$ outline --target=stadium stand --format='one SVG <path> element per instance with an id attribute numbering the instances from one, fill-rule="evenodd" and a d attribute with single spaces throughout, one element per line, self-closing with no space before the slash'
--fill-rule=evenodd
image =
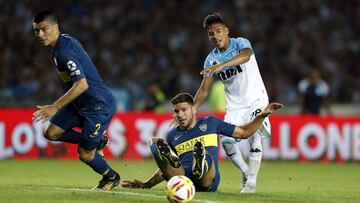
<path id="1" fill-rule="evenodd" d="M 233 34 L 249 38 L 256 53 L 261 71 L 270 96 L 271 101 L 280 101 L 286 105 L 298 104 L 297 84 L 301 78 L 305 77 L 309 69 L 316 66 L 321 69 L 324 78 L 330 86 L 332 102 L 338 103 L 360 104 L 360 60 L 358 60 L 360 46 L 359 35 L 360 19 L 358 10 L 360 1 L 325 1 L 321 0 L 307 1 L 242 1 L 238 0 L 222 2 L 218 0 L 204 1 L 178 1 L 172 0 L 166 1 L 154 0 L 94 1 L 80 0 L 75 2 L 70 0 L 54 1 L 25 1 L 0 1 L 0 106 L 28 106 L 32 107 L 36 104 L 49 102 L 61 95 L 62 89 L 55 71 L 51 70 L 54 66 L 46 50 L 41 50 L 33 35 L 32 24 L 32 15 L 40 9 L 45 7 L 53 9 L 60 16 L 62 29 L 85 43 L 88 52 L 93 58 L 106 82 L 115 89 L 123 89 L 130 94 L 131 101 L 128 110 L 140 110 L 144 108 L 147 86 L 153 81 L 158 81 L 168 98 L 181 91 L 189 92 L 194 94 L 201 81 L 200 72 L 207 53 L 211 48 L 201 22 L 204 16 L 213 11 L 220 11 L 225 17 Z"/>

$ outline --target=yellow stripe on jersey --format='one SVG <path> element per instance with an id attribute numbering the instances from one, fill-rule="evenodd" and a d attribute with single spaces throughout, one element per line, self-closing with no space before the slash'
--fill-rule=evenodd
<path id="1" fill-rule="evenodd" d="M 214 146 L 218 146 L 218 135 L 216 134 L 206 134 L 192 139 L 185 142 L 183 142 L 175 146 L 175 147 L 177 154 L 177 155 L 181 156 L 180 155 L 193 150 L 194 146 L 195 143 L 199 141 L 204 145 L 204 147 Z"/>
<path id="2" fill-rule="evenodd" d="M 67 82 L 71 81 L 71 78 L 69 74 L 65 71 L 59 71 L 57 70 L 58 73 L 60 77 L 63 82 Z"/>

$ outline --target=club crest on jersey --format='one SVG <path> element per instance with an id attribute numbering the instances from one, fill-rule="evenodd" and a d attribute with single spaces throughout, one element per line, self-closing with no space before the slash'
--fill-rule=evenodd
<path id="1" fill-rule="evenodd" d="M 74 71 L 76 68 L 76 64 L 72 61 L 68 61 L 67 64 L 67 66 L 70 71 Z"/>
<path id="2" fill-rule="evenodd" d="M 207 124 L 201 124 L 199 127 L 201 131 L 205 132 L 207 129 Z"/>

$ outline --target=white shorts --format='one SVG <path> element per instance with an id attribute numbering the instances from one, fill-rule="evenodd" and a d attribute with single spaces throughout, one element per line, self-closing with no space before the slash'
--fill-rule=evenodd
<path id="1" fill-rule="evenodd" d="M 238 126 L 246 124 L 253 120 L 260 112 L 266 108 L 268 104 L 269 104 L 267 100 L 257 100 L 252 103 L 250 107 L 245 107 L 240 109 L 230 110 L 227 111 L 224 120 L 225 122 L 230 123 L 234 125 L 238 125 Z M 263 122 L 263 126 L 265 130 L 262 134 L 263 139 L 264 138 L 269 138 L 271 135 L 271 127 L 268 116 Z"/>

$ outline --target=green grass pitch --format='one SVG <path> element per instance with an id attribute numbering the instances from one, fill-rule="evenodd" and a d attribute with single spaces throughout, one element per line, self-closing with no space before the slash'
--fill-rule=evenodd
<path id="1" fill-rule="evenodd" d="M 223 160 L 220 164 L 221 182 L 217 193 L 196 193 L 193 202 L 270 202 L 360 202 L 360 163 L 334 164 L 308 163 L 300 164 L 296 162 L 263 162 L 258 179 L 257 194 L 240 194 L 240 174 L 230 162 Z M 64 202 L 74 203 L 105 202 L 167 202 L 164 190 L 165 182 L 151 189 L 125 189 L 119 186 L 111 192 L 91 191 L 90 189 L 96 184 L 100 177 L 88 167 L 77 160 L 48 160 L 0 160 L 0 202 L 29 202 L 33 203 Z M 135 178 L 143 180 L 149 177 L 156 169 L 155 163 L 151 160 L 145 161 L 110 161 L 111 166 L 118 171 L 124 180 Z"/>

